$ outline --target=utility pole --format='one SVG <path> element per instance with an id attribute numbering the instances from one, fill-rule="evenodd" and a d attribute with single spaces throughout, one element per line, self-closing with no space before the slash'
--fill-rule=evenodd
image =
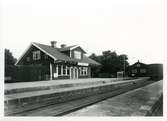
<path id="1" fill-rule="evenodd" d="M 126 69 L 125 65 L 126 67 L 125 62 L 125 54 L 124 57 L 124 78 L 125 76 L 125 67 Z"/>

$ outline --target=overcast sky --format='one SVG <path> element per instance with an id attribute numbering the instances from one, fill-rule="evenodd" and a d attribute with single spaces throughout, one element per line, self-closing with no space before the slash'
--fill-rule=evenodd
<path id="1" fill-rule="evenodd" d="M 81 0 L 13 0 L 1 0 L 1 22 L 0 20 L 1 28 L 1 34 L 0 38 L 2 43 L 4 47 L 10 49 L 15 57 L 18 58 L 25 50 L 31 42 L 37 42 L 45 44 L 50 44 L 50 41 L 54 40 L 58 42 L 58 46 L 63 43 L 69 45 L 77 44 L 81 46 L 89 55 L 92 53 L 101 54 L 103 50 L 108 50 L 115 51 L 119 54 L 128 54 L 130 64 L 132 64 L 138 60 L 139 60 L 145 63 L 162 63 L 167 60 L 167 44 L 164 43 L 167 39 L 167 17 L 166 0 Z"/>

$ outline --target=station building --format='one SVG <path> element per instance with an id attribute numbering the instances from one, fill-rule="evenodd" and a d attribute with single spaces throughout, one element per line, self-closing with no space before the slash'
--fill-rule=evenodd
<path id="1" fill-rule="evenodd" d="M 61 45 L 61 47 L 57 47 L 57 42 L 55 41 L 51 41 L 51 45 L 46 45 L 33 42 L 29 46 L 18 60 L 15 65 L 18 66 L 29 66 L 27 65 L 33 66 L 34 64 L 34 66 L 38 65 L 39 66 L 45 66 L 49 70 L 44 73 L 43 74 L 42 70 L 36 75 L 34 73 L 34 76 L 40 77 L 37 79 L 39 80 L 43 78 L 45 79 L 43 80 L 64 79 L 70 79 L 87 78 L 91 77 L 91 67 L 94 66 L 98 66 L 101 64 L 89 58 L 85 55 L 86 53 L 81 47 L 77 45 L 67 46 L 64 44 Z"/>

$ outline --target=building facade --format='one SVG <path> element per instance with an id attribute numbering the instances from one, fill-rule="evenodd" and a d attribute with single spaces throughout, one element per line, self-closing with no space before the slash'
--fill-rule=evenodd
<path id="1" fill-rule="evenodd" d="M 132 77 L 145 77 L 149 74 L 147 74 L 148 72 L 147 65 L 138 61 L 138 62 L 135 63 L 129 67 L 129 75 Z"/>
<path id="2" fill-rule="evenodd" d="M 128 75 L 131 77 L 150 77 L 151 80 L 162 80 L 163 78 L 163 64 L 153 63 L 155 64 L 145 64 L 138 61 L 138 62 L 135 63 L 129 67 L 128 71 Z"/>
<path id="3" fill-rule="evenodd" d="M 89 58 L 85 55 L 86 53 L 80 46 L 76 45 L 71 46 L 67 46 L 64 44 L 61 45 L 61 47 L 57 47 L 56 43 L 58 43 L 55 41 L 51 41 L 51 46 L 32 42 L 28 48 L 18 60 L 15 65 L 18 66 L 45 66 L 46 68 L 45 72 L 43 74 L 42 70 L 39 71 L 37 75 L 33 75 L 39 77 L 38 81 L 39 80 L 43 79 L 44 80 L 63 79 L 70 79 L 87 78 L 91 77 L 91 67 L 93 66 L 97 66 L 101 65 L 97 62 Z"/>

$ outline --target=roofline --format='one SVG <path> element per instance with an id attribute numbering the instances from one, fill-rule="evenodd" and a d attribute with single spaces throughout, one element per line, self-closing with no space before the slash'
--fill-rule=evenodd
<path id="1" fill-rule="evenodd" d="M 95 64 L 89 63 L 90 66 L 102 66 L 102 64 L 98 63 L 99 64 Z"/>
<path id="2" fill-rule="evenodd" d="M 23 57 L 29 49 L 33 46 L 37 47 L 39 49 L 48 55 L 55 60 L 58 60 L 53 56 L 51 55 L 47 52 L 38 46 L 34 43 L 32 42 L 24 52 L 19 58 L 15 64 L 16 67 L 18 63 Z"/>
<path id="3" fill-rule="evenodd" d="M 145 65 L 149 65 L 150 64 L 146 64 L 141 62 L 136 62 L 131 65 L 129 66 L 132 66 L 138 63 Z"/>
<path id="4" fill-rule="evenodd" d="M 78 45 L 74 45 L 74 47 L 71 47 L 70 50 L 72 50 L 80 46 Z"/>
<path id="5" fill-rule="evenodd" d="M 153 63 L 151 64 L 147 64 L 150 65 L 164 65 L 161 63 Z"/>
<path id="6" fill-rule="evenodd" d="M 83 53 L 87 53 L 80 47 L 82 46 L 76 45 L 75 46 L 70 48 L 70 51 L 78 47 L 79 47 L 85 52 Z"/>
<path id="7" fill-rule="evenodd" d="M 32 45 L 31 43 L 27 48 L 18 59 L 15 64 L 16 67 L 18 63 L 23 57 L 30 48 Z"/>
<path id="8" fill-rule="evenodd" d="M 31 44 L 33 45 L 48 55 L 55 60 L 57 60 L 57 58 L 56 58 L 47 52 L 43 49 L 39 47 L 39 46 L 34 43 Z"/>

